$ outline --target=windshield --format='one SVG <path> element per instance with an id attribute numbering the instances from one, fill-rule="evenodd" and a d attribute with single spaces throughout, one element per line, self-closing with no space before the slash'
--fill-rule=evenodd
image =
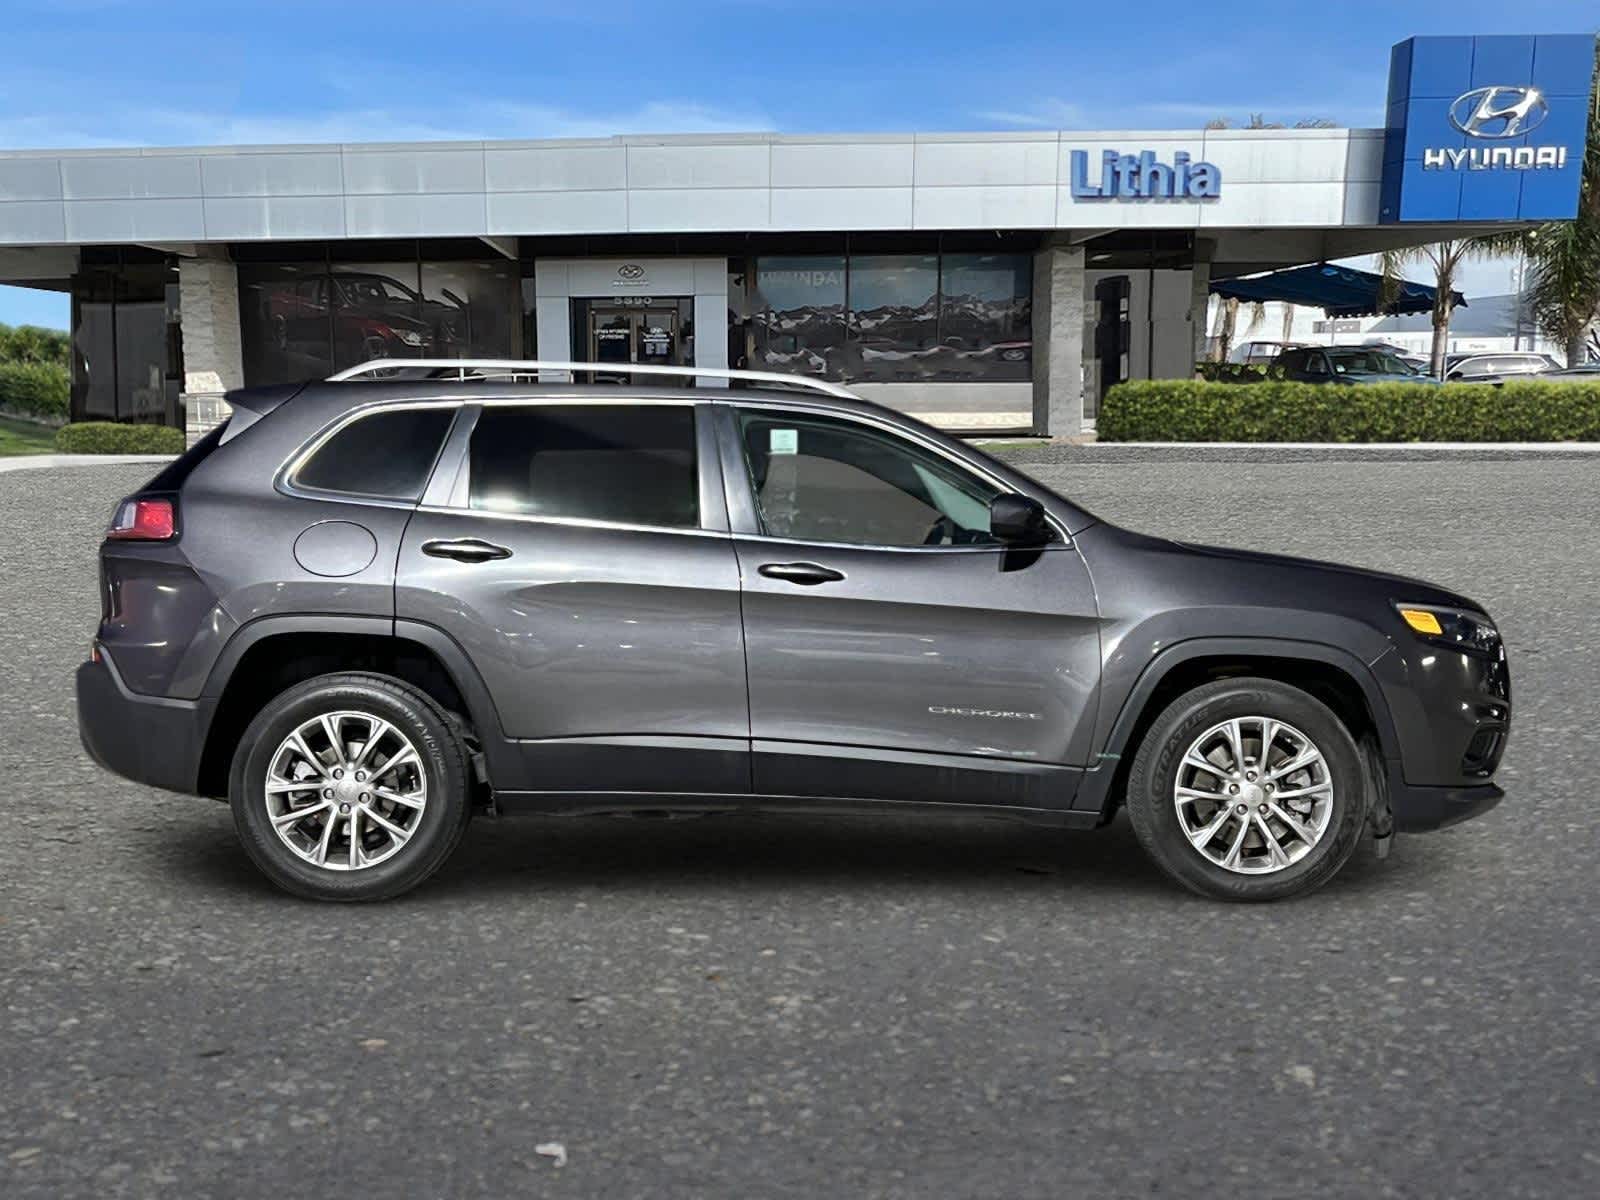
<path id="1" fill-rule="evenodd" d="M 416 295 L 396 281 L 376 275 L 336 276 L 347 305 L 354 307 L 360 306 L 411 305 L 417 300 Z"/>
<path id="2" fill-rule="evenodd" d="M 1374 349 L 1333 349 L 1327 352 L 1334 372 L 1338 374 L 1349 373 L 1393 374 L 1408 375 L 1414 372 L 1403 360 L 1392 354 Z"/>

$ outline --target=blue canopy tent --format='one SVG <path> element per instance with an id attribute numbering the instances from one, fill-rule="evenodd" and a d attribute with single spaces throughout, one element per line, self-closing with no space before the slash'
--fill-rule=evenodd
<path id="1" fill-rule="evenodd" d="M 1400 281 L 1393 299 L 1388 305 L 1379 305 L 1383 278 L 1377 274 L 1329 264 L 1314 264 L 1280 270 L 1253 277 L 1215 280 L 1210 285 L 1211 293 L 1249 303 L 1276 301 L 1323 309 L 1329 318 L 1369 316 L 1385 314 L 1432 312 L 1437 289 L 1420 283 Z M 1451 296 L 1456 307 L 1465 307 L 1467 302 L 1461 293 L 1452 291 Z"/>

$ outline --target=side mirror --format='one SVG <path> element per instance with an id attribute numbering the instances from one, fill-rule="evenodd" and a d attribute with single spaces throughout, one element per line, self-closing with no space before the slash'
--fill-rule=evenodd
<path id="1" fill-rule="evenodd" d="M 1019 494 L 1009 493 L 996 496 L 990 505 L 990 531 L 993 536 L 1006 543 L 1022 545 L 1036 545 L 1048 542 L 1050 534 L 1043 506 L 1036 500 Z"/>

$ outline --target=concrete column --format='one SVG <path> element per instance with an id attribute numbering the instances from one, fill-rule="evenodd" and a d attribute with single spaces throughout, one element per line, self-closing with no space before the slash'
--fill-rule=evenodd
<path id="1" fill-rule="evenodd" d="M 1211 264 L 1215 249 L 1215 242 L 1208 239 L 1197 239 L 1195 245 L 1195 259 L 1193 269 L 1189 319 L 1191 323 L 1192 358 L 1195 363 L 1206 358 L 1208 336 L 1209 287 L 1211 276 Z"/>
<path id="2" fill-rule="evenodd" d="M 192 442 L 226 418 L 231 410 L 221 396 L 226 391 L 244 386 L 237 274 L 234 264 L 223 259 L 179 257 L 180 316 L 185 370 L 184 397 L 188 441 Z"/>
<path id="3" fill-rule="evenodd" d="M 1084 251 L 1081 246 L 1047 243 L 1034 256 L 1032 319 L 1033 424 L 1035 433 L 1056 437 L 1083 433 L 1083 347 L 1085 302 Z"/>

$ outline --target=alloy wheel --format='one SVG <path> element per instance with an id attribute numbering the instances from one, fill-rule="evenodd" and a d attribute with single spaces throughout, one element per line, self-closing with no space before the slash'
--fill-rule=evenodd
<path id="1" fill-rule="evenodd" d="M 277 837 L 299 858 L 315 866 L 332 871 L 354 871 L 378 865 L 400 851 L 418 830 L 427 802 L 427 776 L 416 748 L 406 735 L 381 717 L 357 711 L 334 711 L 307 720 L 284 738 L 269 761 L 265 782 L 265 809 Z"/>
<path id="2" fill-rule="evenodd" d="M 1196 851 L 1213 864 L 1234 873 L 1258 875 L 1281 871 L 1303 860 L 1327 833 L 1334 807 L 1334 784 L 1326 759 L 1309 737 L 1291 725 L 1267 716 L 1243 716 L 1220 722 L 1198 736 L 1183 755 L 1172 792 L 1182 831 Z"/>

